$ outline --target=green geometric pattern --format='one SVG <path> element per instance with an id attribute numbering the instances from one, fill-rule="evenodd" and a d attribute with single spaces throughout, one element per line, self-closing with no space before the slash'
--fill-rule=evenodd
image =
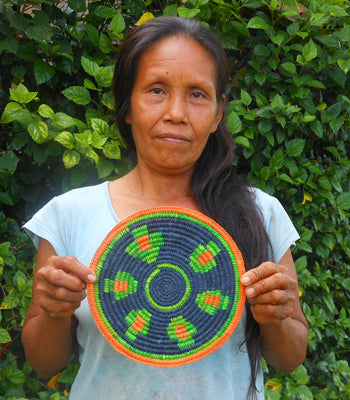
<path id="1" fill-rule="evenodd" d="M 104 292 L 107 293 L 114 292 L 114 296 L 115 300 L 119 300 L 125 298 L 131 294 L 137 292 L 138 285 L 138 281 L 131 276 L 131 274 L 123 271 L 117 271 L 116 275 L 115 280 L 105 279 L 104 284 Z"/>
<path id="2" fill-rule="evenodd" d="M 157 232 L 150 234 L 148 234 L 147 224 L 133 230 L 132 233 L 135 238 L 135 240 L 128 245 L 124 250 L 133 257 L 138 258 L 150 264 L 156 261 L 159 251 L 160 247 L 164 245 L 164 241 L 161 232 Z"/>
<path id="3" fill-rule="evenodd" d="M 184 318 L 181 316 L 172 319 L 167 329 L 168 333 L 170 339 L 178 341 L 178 347 L 181 349 L 186 348 L 192 346 L 195 342 L 192 337 L 197 331 L 196 327 Z"/>
<path id="4" fill-rule="evenodd" d="M 217 265 L 214 257 L 218 254 L 221 250 L 217 244 L 210 240 L 207 246 L 200 244 L 193 252 L 190 257 L 190 265 L 195 272 L 199 272 L 203 274 L 207 272 Z M 211 259 L 209 260 L 203 265 L 203 262 L 200 261 L 202 257 L 208 253 L 211 255 Z"/>
<path id="5" fill-rule="evenodd" d="M 150 322 L 152 315 L 151 313 L 144 309 L 140 310 L 132 310 L 125 318 L 126 322 L 128 323 L 129 327 L 125 334 L 130 340 L 135 341 L 138 334 L 145 336 L 147 336 Z"/>
<path id="6" fill-rule="evenodd" d="M 211 291 L 206 291 L 200 294 L 198 294 L 195 301 L 202 310 L 213 316 L 217 310 L 227 310 L 230 302 L 230 296 L 222 296 L 221 290 L 213 290 Z"/>

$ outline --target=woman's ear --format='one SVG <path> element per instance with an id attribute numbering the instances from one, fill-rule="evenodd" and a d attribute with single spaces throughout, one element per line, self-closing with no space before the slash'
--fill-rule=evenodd
<path id="1" fill-rule="evenodd" d="M 124 119 L 125 123 L 130 124 L 131 124 L 131 123 L 130 108 L 126 114 Z"/>
<path id="2" fill-rule="evenodd" d="M 224 116 L 225 105 L 226 101 L 226 97 L 223 93 L 221 100 L 219 102 L 218 100 L 217 109 L 217 113 L 213 127 L 212 131 L 211 133 L 215 132 L 221 120 Z"/>

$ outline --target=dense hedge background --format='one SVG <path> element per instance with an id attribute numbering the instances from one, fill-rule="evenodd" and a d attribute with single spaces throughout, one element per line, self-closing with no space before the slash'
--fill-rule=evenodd
<path id="1" fill-rule="evenodd" d="M 240 172 L 247 175 L 252 183 L 280 199 L 301 234 L 294 256 L 300 280 L 300 297 L 310 328 L 308 357 L 304 365 L 287 377 L 265 365 L 266 399 L 350 399 L 349 335 L 350 321 L 350 235 L 349 226 L 350 204 L 350 117 L 350 21 L 349 2 L 341 0 L 268 1 L 258 0 L 226 1 L 222 0 L 156 1 L 71 0 L 67 2 L 6 0 L 0 3 L 0 148 L 0 294 L 0 399 L 60 399 L 66 397 L 78 366 L 74 362 L 48 383 L 36 375 L 25 361 L 20 339 L 21 326 L 31 294 L 32 272 L 35 249 L 20 229 L 21 224 L 53 196 L 75 187 L 118 177 L 130 168 L 131 164 L 125 157 L 123 142 L 113 124 L 113 106 L 110 91 L 114 60 L 119 41 L 130 28 L 148 18 L 163 14 L 199 18 L 219 35 L 230 59 L 232 74 L 226 117 L 231 131 L 240 147 L 238 156 Z"/>

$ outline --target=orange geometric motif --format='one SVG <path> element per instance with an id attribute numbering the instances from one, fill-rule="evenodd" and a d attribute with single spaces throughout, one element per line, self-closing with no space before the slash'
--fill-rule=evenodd
<path id="1" fill-rule="evenodd" d="M 206 265 L 208 262 L 214 258 L 213 254 L 208 250 L 205 251 L 205 252 L 201 254 L 198 258 L 198 260 L 202 266 Z"/>
<path id="2" fill-rule="evenodd" d="M 136 240 L 140 247 L 141 251 L 143 251 L 150 250 L 152 247 L 150 243 L 149 242 L 149 234 L 141 236 L 137 238 L 136 239 Z"/>
<path id="3" fill-rule="evenodd" d="M 207 295 L 205 299 L 205 304 L 212 305 L 216 307 L 218 307 L 220 303 L 221 299 L 221 297 L 216 295 Z"/>
<path id="4" fill-rule="evenodd" d="M 182 324 L 174 327 L 175 332 L 178 338 L 181 339 L 185 338 L 189 336 L 189 334 L 186 329 L 185 325 Z"/>
<path id="5" fill-rule="evenodd" d="M 133 329 L 137 332 L 137 333 L 141 331 L 146 323 L 146 322 L 142 317 L 138 315 L 135 319 L 131 327 Z"/>
<path id="6" fill-rule="evenodd" d="M 124 291 L 127 292 L 128 290 L 128 286 L 129 282 L 127 281 L 117 281 L 117 279 L 114 283 L 114 289 L 113 287 L 114 292 L 120 292 Z"/>

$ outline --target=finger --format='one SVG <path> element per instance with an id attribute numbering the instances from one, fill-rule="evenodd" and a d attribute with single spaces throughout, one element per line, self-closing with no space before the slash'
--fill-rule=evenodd
<path id="1" fill-rule="evenodd" d="M 86 296 L 86 291 L 84 290 L 79 291 L 75 291 L 68 289 L 64 287 L 54 286 L 54 287 L 38 283 L 37 290 L 39 298 L 43 302 L 47 301 L 48 302 L 52 300 L 61 302 L 70 303 L 76 303 L 82 301 Z"/>
<path id="2" fill-rule="evenodd" d="M 248 298 L 251 298 L 259 296 L 265 293 L 268 293 L 274 290 L 285 290 L 290 288 L 289 280 L 289 276 L 281 272 L 279 272 L 266 278 L 261 280 L 246 288 L 246 294 Z"/>
<path id="3" fill-rule="evenodd" d="M 262 323 L 266 323 L 277 322 L 287 318 L 291 316 L 294 310 L 293 304 L 285 305 L 265 305 L 257 304 L 251 306 L 251 310 L 254 317 L 257 322 Z"/>
<path id="4" fill-rule="evenodd" d="M 276 264 L 272 262 L 265 262 L 263 263 L 257 267 L 248 271 L 242 276 L 241 281 L 242 285 L 247 286 L 249 286 L 262 279 L 281 271 L 284 266 Z"/>
<path id="5" fill-rule="evenodd" d="M 78 277 L 61 269 L 56 268 L 51 266 L 46 266 L 37 271 L 38 285 L 43 292 L 47 292 L 48 295 L 53 292 L 55 288 L 61 287 L 72 291 L 79 292 L 85 289 L 86 284 Z"/>
<path id="6" fill-rule="evenodd" d="M 43 304 L 39 303 L 40 307 L 47 313 L 52 317 L 56 317 L 71 316 L 80 305 L 81 303 L 80 301 L 75 303 L 68 303 L 52 300 L 53 301 L 43 303 Z"/>
<path id="7" fill-rule="evenodd" d="M 295 299 L 294 294 L 289 292 L 289 291 L 278 289 L 273 289 L 273 290 L 255 297 L 249 297 L 248 300 L 251 305 L 256 304 L 265 305 L 269 304 L 274 305 L 283 305 L 289 302 L 290 302 L 294 303 Z"/>
<path id="8" fill-rule="evenodd" d="M 79 278 L 85 283 L 94 283 L 96 280 L 96 276 L 94 272 L 88 267 L 81 263 L 76 257 L 68 256 L 64 257 L 52 256 L 50 260 L 55 268 L 64 270 L 68 273 L 76 275 Z"/>

